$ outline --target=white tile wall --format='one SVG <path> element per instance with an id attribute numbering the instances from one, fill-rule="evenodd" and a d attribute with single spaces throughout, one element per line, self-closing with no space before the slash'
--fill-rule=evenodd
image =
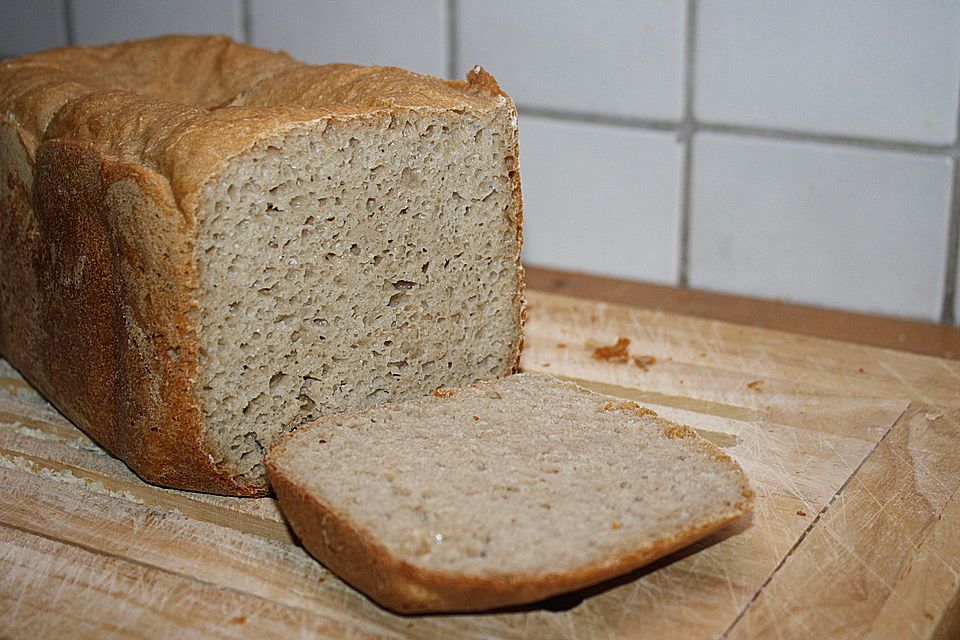
<path id="1" fill-rule="evenodd" d="M 644 2 L 558 0 L 464 0 L 459 3 L 458 48 L 459 76 L 477 62 L 489 69 L 521 105 L 656 119 L 678 120 L 682 115 L 682 92 L 685 10 L 684 0 L 655 0 Z"/>
<path id="2" fill-rule="evenodd" d="M 936 0 L 762 0 L 702 0 L 698 5 L 696 52 L 695 116 L 706 121 L 950 145 L 956 138 L 960 69 L 960 2 Z"/>
<path id="3" fill-rule="evenodd" d="M 957 125 L 960 99 L 960 0 L 543 0 L 0 0 L 0 55 L 15 55 L 68 42 L 96 43 L 171 32 L 220 32 L 317 62 L 341 61 L 396 65 L 445 77 L 453 66 L 458 77 L 477 62 L 491 70 L 520 105 L 528 263 L 668 283 L 680 282 L 750 295 L 933 319 L 944 314 L 949 215 L 960 221 L 960 200 L 950 192 L 951 158 L 960 157 Z M 692 174 L 684 175 L 684 144 L 693 134 Z M 680 237 L 682 210 L 690 214 L 687 246 Z M 960 325 L 960 296 L 956 296 L 954 314 Z M 68 34 L 67 6 L 74 26 Z"/>
<path id="4" fill-rule="evenodd" d="M 242 38 L 242 6 L 239 0 L 70 0 L 76 42 L 82 44 L 100 44 L 121 40 L 146 37 L 170 33 L 204 33 L 225 34 L 235 38 Z"/>
<path id="5" fill-rule="evenodd" d="M 589 124 L 559 122 L 521 115 L 521 172 L 523 183 L 525 238 L 524 260 L 535 264 L 675 284 L 678 276 L 681 173 L 681 149 L 672 134 Z"/>
<path id="6" fill-rule="evenodd" d="M 3 0 L 0 4 L 0 57 L 17 56 L 48 48 L 66 45 L 68 40 L 66 22 L 62 0 Z"/>
<path id="7" fill-rule="evenodd" d="M 694 142 L 690 254 L 690 281 L 692 286 L 753 295 L 787 298 L 794 301 L 936 320 L 940 313 L 951 192 L 952 162 L 940 157 L 863 149 L 837 149 L 824 145 L 701 133 Z"/>
<path id="8" fill-rule="evenodd" d="M 401 2 L 376 0 L 250 0 L 252 43 L 274 49 L 285 49 L 298 58 L 317 63 L 338 62 L 398 66 L 433 75 L 447 76 L 448 41 L 446 4 L 444 0 L 405 0 Z"/>

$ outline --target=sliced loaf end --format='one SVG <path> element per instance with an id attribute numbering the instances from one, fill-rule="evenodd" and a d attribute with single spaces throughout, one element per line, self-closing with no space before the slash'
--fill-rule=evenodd
<path id="1" fill-rule="evenodd" d="M 393 109 L 353 118 L 322 120 L 264 140 L 232 161 L 220 180 L 208 184 L 198 240 L 200 376 L 197 385 L 209 449 L 239 485 L 265 487 L 263 454 L 283 433 L 325 414 L 366 409 L 377 404 L 423 396 L 439 386 L 458 386 L 511 374 L 518 357 L 522 305 L 516 135 L 511 103 L 492 100 L 490 110 L 463 113 L 447 109 Z"/>
<path id="2" fill-rule="evenodd" d="M 267 470 L 285 515 L 308 550 L 338 575 L 385 607 L 399 612 L 474 611 L 527 603 L 594 584 L 635 569 L 703 537 L 751 511 L 753 494 L 742 471 L 728 456 L 688 428 L 666 421 L 647 409 L 539 374 L 518 374 L 504 379 L 359 413 L 330 416 L 303 427 L 277 445 L 267 456 Z"/>

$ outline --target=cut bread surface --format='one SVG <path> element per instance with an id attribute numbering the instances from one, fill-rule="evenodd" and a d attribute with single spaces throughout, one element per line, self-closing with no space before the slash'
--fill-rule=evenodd
<path id="1" fill-rule="evenodd" d="M 362 413 L 331 416 L 297 430 L 268 454 L 268 469 L 285 514 L 309 551 L 347 581 L 387 608 L 405 612 L 484 609 L 530 602 L 616 576 L 651 561 L 717 529 L 750 510 L 753 495 L 741 470 L 730 458 L 689 429 L 661 419 L 648 410 L 540 374 L 517 374 L 507 378 L 405 403 L 389 405 Z"/>
<path id="2" fill-rule="evenodd" d="M 517 215 L 510 172 L 515 167 L 509 123 L 492 112 L 486 120 L 452 112 L 407 111 L 348 121 L 330 121 L 265 140 L 232 162 L 221 178 L 208 185 L 197 250 L 201 289 L 199 297 L 201 404 L 212 430 L 207 436 L 242 480 L 263 482 L 262 454 L 283 432 L 322 415 L 421 396 L 442 385 L 459 386 L 510 374 L 516 362 L 518 327 Z"/>

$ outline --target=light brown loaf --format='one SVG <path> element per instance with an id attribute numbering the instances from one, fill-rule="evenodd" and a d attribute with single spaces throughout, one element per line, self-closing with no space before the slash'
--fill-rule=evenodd
<path id="1" fill-rule="evenodd" d="M 220 37 L 173 36 L 94 48 L 72 47 L 0 62 L 0 351 L 68 417 L 147 480 L 180 488 L 239 495 L 265 495 L 263 453 L 283 432 L 320 415 L 420 396 L 441 385 L 455 386 L 511 373 L 518 360 L 522 311 L 521 210 L 515 106 L 488 73 L 476 68 L 465 82 L 445 81 L 396 69 L 342 65 L 312 66 Z"/>
<path id="2" fill-rule="evenodd" d="M 267 456 L 268 471 L 286 518 L 307 549 L 335 573 L 385 607 L 401 612 L 474 611 L 527 603 L 613 578 L 683 547 L 751 511 L 753 494 L 742 471 L 728 456 L 688 428 L 663 419 L 636 404 L 600 395 L 541 374 L 518 374 L 500 380 L 362 412 L 328 416 L 287 436 Z"/>

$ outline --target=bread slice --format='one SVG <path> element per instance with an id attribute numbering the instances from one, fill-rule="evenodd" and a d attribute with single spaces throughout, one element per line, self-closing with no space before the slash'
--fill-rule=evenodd
<path id="1" fill-rule="evenodd" d="M 516 109 L 489 74 L 476 67 L 465 81 L 446 81 L 398 69 L 337 64 L 316 66 L 219 37 L 173 36 L 100 47 L 68 47 L 0 63 L 0 352 L 73 421 L 148 481 L 181 488 L 239 495 L 266 495 L 263 453 L 286 431 L 322 415 L 421 396 L 440 386 L 458 386 L 510 374 L 518 361 L 522 315 L 521 216 Z"/>
<path id="2" fill-rule="evenodd" d="M 741 469 L 729 457 L 688 428 L 660 418 L 650 410 L 543 375 L 526 373 L 457 390 L 438 390 L 434 396 L 357 413 L 329 416 L 295 431 L 267 455 L 267 468 L 283 512 L 306 548 L 336 574 L 386 608 L 400 612 L 473 611 L 526 603 L 591 585 L 637 568 L 707 535 L 751 510 L 753 494 Z"/>

